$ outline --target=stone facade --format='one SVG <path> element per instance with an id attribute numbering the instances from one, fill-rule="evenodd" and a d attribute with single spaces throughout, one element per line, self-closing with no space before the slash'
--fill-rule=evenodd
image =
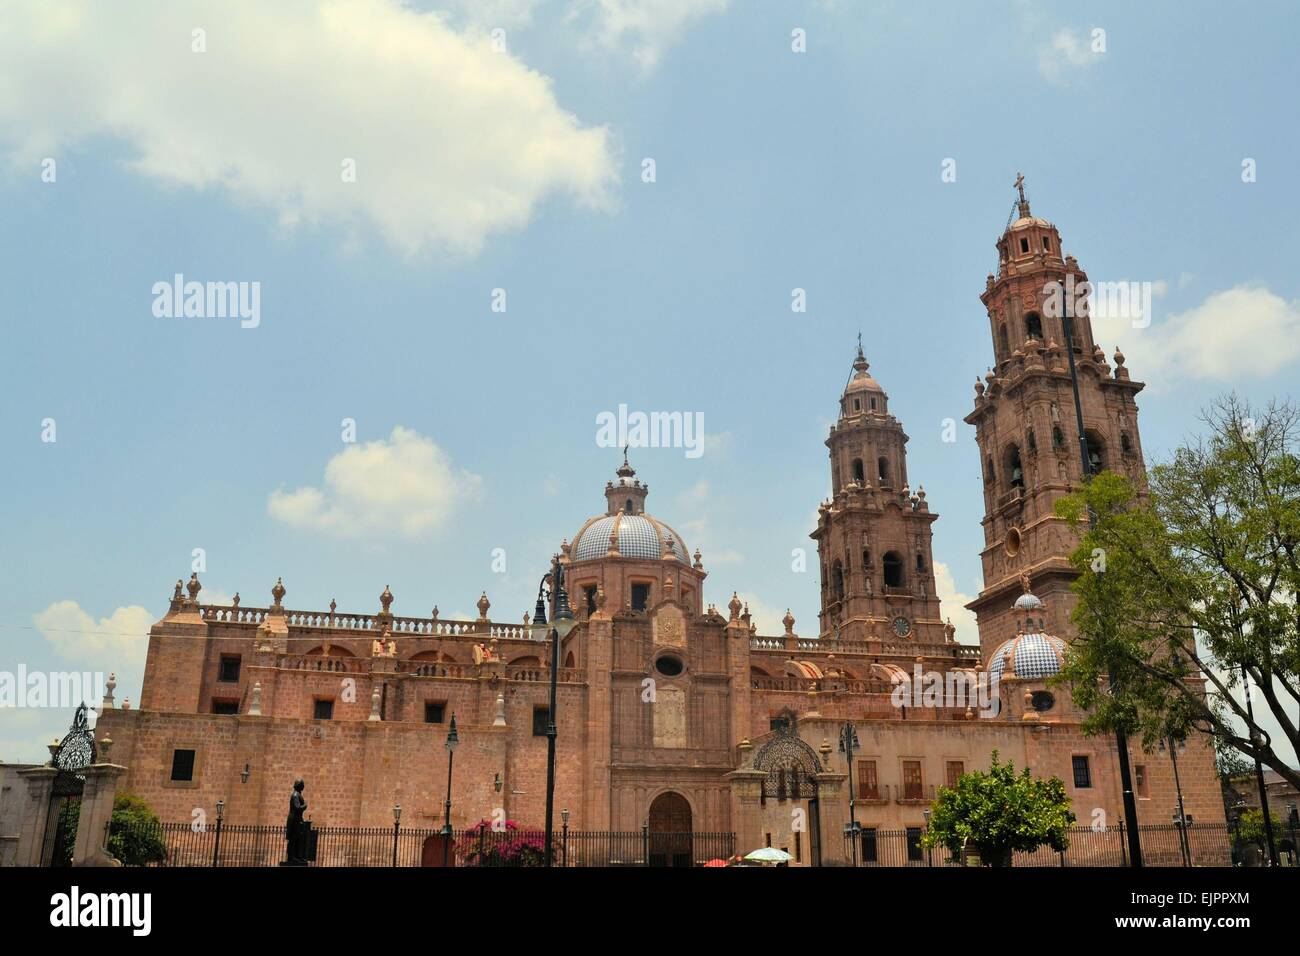
<path id="1" fill-rule="evenodd" d="M 1101 464 L 1142 478 L 1134 384 L 1119 359 L 1112 374 L 1082 319 L 1072 344 L 1044 313 L 1040 296 L 1045 279 L 1083 273 L 1060 249 L 1056 227 L 1028 215 L 1028 203 L 998 243 L 1003 263 L 984 293 L 997 361 L 969 417 L 987 470 L 983 591 L 975 602 L 981 646 L 960 643 L 942 616 L 932 571 L 931 528 L 938 516 L 908 479 L 904 432 L 859 348 L 829 439 L 832 496 L 821 505 L 816 528 L 822 603 L 815 634 L 801 636 L 787 613 L 782 634 L 760 635 L 734 594 L 723 611 L 705 600 L 704 557 L 646 509 L 649 490 L 626 461 L 605 488 L 605 505 L 557 554 L 579 621 L 559 647 L 556 809 L 569 809 L 572 829 L 630 831 L 666 818 L 697 831 L 735 831 L 742 852 L 769 842 L 798 853 L 799 862 L 841 862 L 852 785 L 857 822 L 886 830 L 920 826 L 934 790 L 964 770 L 987 768 L 991 752 L 1065 782 L 1081 823 L 1123 817 L 1114 738 L 1084 736 L 1068 693 L 1011 665 L 992 702 L 923 694 L 916 670 L 944 682 L 981 681 L 993 652 L 1024 628 L 1015 604 L 1025 574 L 1045 604 L 1031 605 L 1047 632 L 1069 638 L 1070 535 L 1050 509 L 1082 476 L 1063 348 L 1072 346 L 1081 371 L 1085 430 Z M 268 607 L 206 605 L 194 577 L 151 631 L 142 699 L 136 711 L 105 704 L 98 732 L 111 735 L 123 787 L 141 795 L 167 820 L 185 820 L 223 800 L 228 824 L 282 824 L 291 782 L 304 777 L 310 817 L 319 825 L 390 826 L 395 803 L 409 826 L 440 826 L 447 785 L 446 735 L 454 713 L 461 743 L 455 754 L 451 823 L 461 828 L 500 812 L 528 827 L 544 821 L 549 648 L 524 624 L 493 622 L 485 594 L 475 621 L 393 615 L 394 595 L 385 587 L 375 613 L 288 609 L 278 581 Z M 1224 820 L 1211 749 L 1197 737 L 1178 758 L 1186 807 L 1201 823 Z M 1139 823 L 1165 823 L 1176 800 L 1168 758 L 1134 751 L 1131 761 L 1142 768 Z M 856 722 L 859 745 L 851 766 L 838 746 L 843 722 Z"/>

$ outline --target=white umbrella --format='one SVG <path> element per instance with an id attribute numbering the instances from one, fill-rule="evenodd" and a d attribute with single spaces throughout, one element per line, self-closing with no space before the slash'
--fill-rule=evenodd
<path id="1" fill-rule="evenodd" d="M 752 852 L 745 857 L 746 860 L 761 862 L 779 863 L 790 861 L 792 858 L 790 854 L 777 848 L 771 847 L 763 847 Z"/>

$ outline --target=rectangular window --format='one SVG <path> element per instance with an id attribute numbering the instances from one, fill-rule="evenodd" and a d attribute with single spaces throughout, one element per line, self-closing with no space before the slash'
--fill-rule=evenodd
<path id="1" fill-rule="evenodd" d="M 903 779 L 904 799 L 911 800 L 919 800 L 923 798 L 922 767 L 920 760 L 903 760 Z"/>
<path id="2" fill-rule="evenodd" d="M 333 699 L 317 699 L 314 701 L 313 714 L 313 719 L 324 720 L 332 719 L 333 715 L 334 703 Z"/>
<path id="3" fill-rule="evenodd" d="M 436 702 L 426 701 L 424 719 L 426 723 L 440 724 L 444 722 L 446 702 Z"/>
<path id="4" fill-rule="evenodd" d="M 1022 253 L 1027 253 L 1029 250 L 1029 243 L 1027 238 L 1022 238 L 1020 241 L 1020 248 Z"/>
<path id="5" fill-rule="evenodd" d="M 584 593 L 586 605 L 586 610 L 588 615 L 595 614 L 597 609 L 596 603 L 597 585 L 586 585 L 584 588 Z"/>
<path id="6" fill-rule="evenodd" d="M 861 844 L 861 859 L 863 863 L 878 863 L 877 834 L 876 828 L 864 828 L 861 832 L 860 836 Z"/>
<path id="7" fill-rule="evenodd" d="M 961 761 L 948 761 L 946 764 L 946 786 L 951 789 L 956 789 L 957 782 L 964 772 L 964 763 Z"/>
<path id="8" fill-rule="evenodd" d="M 1074 787 L 1082 789 L 1091 787 L 1091 779 L 1089 762 L 1089 758 L 1084 755 L 1076 755 L 1072 757 L 1072 763 Z"/>
<path id="9" fill-rule="evenodd" d="M 193 780 L 196 751 L 191 749 L 178 749 L 173 751 L 172 766 L 170 780 L 180 782 L 188 782 Z"/>
<path id="10" fill-rule="evenodd" d="M 649 603 L 650 591 L 650 584 L 646 583 L 632 583 L 631 602 L 633 610 L 640 611 L 645 611 Z"/>
<path id="11" fill-rule="evenodd" d="M 1136 765 L 1134 768 L 1134 774 L 1136 791 L 1138 796 L 1145 798 L 1149 796 L 1148 789 L 1147 775 L 1145 765 Z"/>
<path id="12" fill-rule="evenodd" d="M 1042 239 L 1042 244 L 1044 251 L 1050 251 L 1051 248 L 1050 243 L 1050 239 L 1045 236 Z"/>
<path id="13" fill-rule="evenodd" d="M 879 799 L 879 790 L 876 764 L 875 760 L 859 760 L 858 765 L 858 777 L 859 797 L 874 800 Z"/>
<path id="14" fill-rule="evenodd" d="M 916 827 L 908 827 L 906 830 L 906 838 L 907 858 L 908 862 L 919 862 L 924 860 L 923 849 L 921 845 L 922 828 Z"/>
<path id="15" fill-rule="evenodd" d="M 211 705 L 211 713 L 219 715 L 234 715 L 239 713 L 239 702 L 236 700 L 213 698 Z"/>
<path id="16" fill-rule="evenodd" d="M 548 732 L 549 720 L 549 707 L 534 707 L 533 714 L 532 732 L 533 736 L 546 736 Z"/>
<path id="17" fill-rule="evenodd" d="M 237 683 L 240 678 L 241 657 L 237 655 L 222 655 L 220 659 L 218 677 L 218 682 Z"/>

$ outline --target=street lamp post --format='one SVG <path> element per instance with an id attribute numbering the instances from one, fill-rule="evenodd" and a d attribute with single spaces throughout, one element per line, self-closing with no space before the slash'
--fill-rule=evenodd
<path id="1" fill-rule="evenodd" d="M 858 867 L 858 837 L 860 830 L 855 815 L 855 799 L 853 773 L 854 769 L 853 752 L 861 748 L 853 722 L 846 722 L 841 728 L 839 740 L 839 752 L 845 754 L 846 764 L 848 772 L 849 800 L 849 811 L 850 821 L 844 830 L 850 841 L 853 867 Z"/>
<path id="2" fill-rule="evenodd" d="M 1127 736 L 1123 729 L 1119 728 L 1115 732 L 1125 815 L 1130 822 L 1127 834 L 1131 866 L 1140 869 L 1143 865 L 1135 795 L 1133 791 Z M 1091 463 L 1089 459 L 1074 352 L 1072 322 L 1073 304 L 1068 298 L 1062 312 L 1063 331 L 1068 359 L 1068 368 L 1072 386 L 1083 478 L 1085 484 L 1091 475 Z M 1088 513 L 1090 525 L 1095 525 L 1095 515 L 1090 507 Z M 1113 694 L 1114 684 L 1113 671 L 1110 677 L 1110 686 Z"/>
<path id="3" fill-rule="evenodd" d="M 551 644 L 550 665 L 550 689 L 547 734 L 548 741 L 544 849 L 544 867 L 552 866 L 555 766 L 557 727 L 556 720 L 558 671 L 559 667 L 560 643 L 571 631 L 576 623 L 563 582 L 564 567 L 556 556 L 553 560 L 552 571 L 543 577 L 540 584 L 532 627 L 535 638 L 541 640 L 547 637 L 546 595 L 550 598 L 552 613 L 549 635 Z M 547 589 L 548 580 L 553 586 Z"/>
<path id="4" fill-rule="evenodd" d="M 394 827 L 392 864 L 395 869 L 398 864 L 398 850 L 401 810 L 400 804 L 395 804 L 393 808 Z"/>
<path id="5" fill-rule="evenodd" d="M 219 864 L 219 852 L 222 828 L 225 803 L 223 799 L 218 799 L 216 805 L 217 815 L 212 866 L 216 868 Z"/>
<path id="6" fill-rule="evenodd" d="M 561 810 L 562 828 L 562 852 L 561 856 L 562 862 L 562 866 L 567 866 L 567 849 L 568 827 L 570 812 L 567 807 Z"/>
<path id="7" fill-rule="evenodd" d="M 454 711 L 451 716 L 449 729 L 445 745 L 448 755 L 448 769 L 447 792 L 445 805 L 444 824 L 440 832 L 443 839 L 443 868 L 447 867 L 449 863 L 449 852 L 454 833 L 450 820 L 452 778 L 454 754 L 459 742 Z"/>
<path id="8" fill-rule="evenodd" d="M 1251 735 L 1254 752 L 1254 763 L 1268 853 L 1269 866 L 1278 867 L 1278 859 L 1262 765 L 1259 755 L 1260 748 L 1268 745 L 1268 736 L 1261 730 L 1254 728 L 1252 695 L 1249 675 L 1243 661 L 1241 669 L 1248 720 L 1252 728 Z"/>
<path id="9" fill-rule="evenodd" d="M 1167 740 L 1175 782 L 1177 798 L 1176 815 L 1176 822 L 1179 828 L 1179 840 L 1185 866 L 1192 867 L 1190 844 L 1190 839 L 1187 829 L 1187 818 L 1177 763 L 1177 754 L 1178 742 L 1171 735 Z M 1160 747 L 1164 748 L 1166 741 L 1162 741 Z"/>

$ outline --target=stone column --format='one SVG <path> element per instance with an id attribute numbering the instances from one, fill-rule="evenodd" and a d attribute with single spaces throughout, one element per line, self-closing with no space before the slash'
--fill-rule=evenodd
<path id="1" fill-rule="evenodd" d="M 729 783 L 732 805 L 731 820 L 736 839 L 735 852 L 742 856 L 763 845 L 763 826 L 761 812 L 761 788 L 767 773 L 751 769 L 741 769 L 725 774 Z"/>
<path id="2" fill-rule="evenodd" d="M 848 822 L 848 803 L 844 785 L 848 775 L 841 773 L 825 772 L 812 775 L 818 787 L 819 835 L 821 866 L 845 866 L 850 858 L 846 850 L 843 828 Z"/>
<path id="3" fill-rule="evenodd" d="M 57 771 L 48 766 L 17 771 L 19 777 L 25 780 L 29 799 L 24 808 L 14 865 L 34 867 L 43 865 L 42 852 L 47 842 L 46 838 L 52 821 L 51 806 L 51 795 Z"/>
<path id="4" fill-rule="evenodd" d="M 120 862 L 110 855 L 106 847 L 108 826 L 112 815 L 117 789 L 118 777 L 128 769 L 117 764 L 99 763 L 86 768 L 84 785 L 72 861 L 73 866 L 122 866 Z"/>

